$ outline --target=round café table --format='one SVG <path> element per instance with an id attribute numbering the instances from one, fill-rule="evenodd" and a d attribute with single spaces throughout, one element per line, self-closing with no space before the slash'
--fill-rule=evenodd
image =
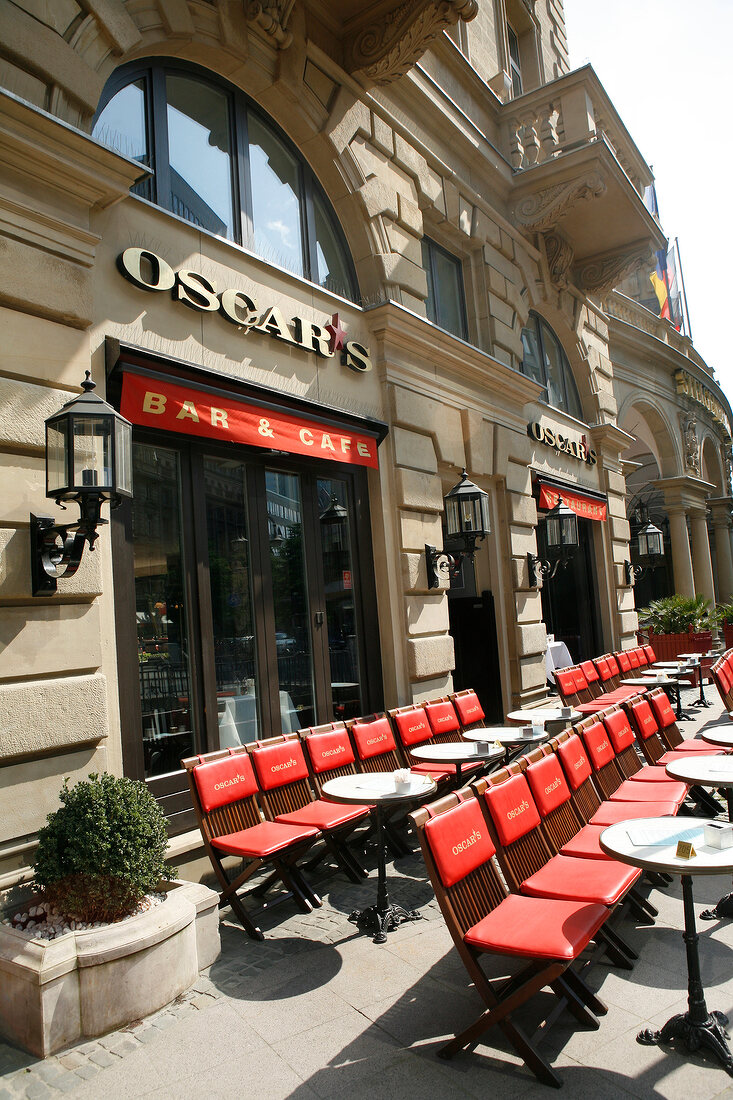
<path id="1" fill-rule="evenodd" d="M 554 723 L 561 722 L 567 724 L 580 720 L 584 715 L 572 708 L 534 708 L 512 711 L 507 716 L 508 721 L 524 725 L 531 725 L 543 723 Z"/>
<path id="2" fill-rule="evenodd" d="M 403 922 L 421 919 L 421 914 L 413 909 L 409 911 L 397 904 L 390 903 L 387 887 L 385 851 L 384 808 L 388 809 L 400 802 L 423 800 L 435 792 L 438 785 L 428 776 L 412 774 L 406 791 L 397 792 L 393 772 L 383 773 L 356 774 L 337 777 L 327 781 L 321 787 L 322 797 L 335 802 L 347 804 L 367 804 L 375 806 L 377 838 L 378 874 L 376 904 L 365 909 L 352 911 L 348 919 L 364 932 L 373 933 L 373 942 L 380 944 L 386 942 L 386 933 L 392 931 Z"/>
<path id="3" fill-rule="evenodd" d="M 619 680 L 622 685 L 634 686 L 647 688 L 651 686 L 660 686 L 671 689 L 676 698 L 676 708 L 675 712 L 677 721 L 689 720 L 688 716 L 681 711 L 681 696 L 679 676 L 667 672 L 661 673 L 648 674 L 634 678 L 626 678 Z"/>
<path id="4" fill-rule="evenodd" d="M 478 745 L 472 742 L 450 742 L 410 747 L 410 755 L 417 759 L 432 763 L 451 763 L 456 765 L 456 781 L 459 786 L 463 782 L 462 767 L 468 765 L 479 762 L 483 763 L 495 760 L 505 755 L 504 749 L 500 746 L 488 745 L 486 749 L 480 749 Z M 488 738 L 482 737 L 481 742 L 487 742 Z"/>
<path id="5" fill-rule="evenodd" d="M 733 747 L 733 731 L 729 727 L 725 729 L 721 727 L 701 731 L 701 736 L 702 740 L 712 745 L 729 748 Z"/>
<path id="6" fill-rule="evenodd" d="M 684 655 L 677 655 L 681 659 L 685 656 L 697 671 L 699 690 L 699 699 L 691 704 L 693 706 L 708 707 L 712 705 L 706 698 L 704 693 L 703 678 L 703 667 L 702 662 L 703 658 L 714 659 L 713 654 L 709 653 L 693 653 Z"/>
<path id="7" fill-rule="evenodd" d="M 505 726 L 480 727 L 461 732 L 465 740 L 484 742 L 496 742 L 504 746 L 505 758 L 505 764 L 510 763 L 512 758 L 524 750 L 547 740 L 549 735 L 541 725 L 537 724 L 533 727 Z"/>
<path id="8" fill-rule="evenodd" d="M 730 873 L 733 868 L 733 848 L 717 849 L 704 844 L 704 825 L 709 822 L 699 819 L 644 818 L 625 821 L 606 828 L 599 836 L 600 847 L 611 857 L 627 864 L 646 870 L 681 876 L 685 927 L 683 937 L 686 947 L 688 978 L 688 1011 L 671 1017 L 660 1030 L 645 1029 L 638 1033 L 637 1042 L 646 1045 L 654 1045 L 681 1037 L 691 1053 L 704 1046 L 715 1054 L 729 1074 L 733 1077 L 733 1057 L 728 1046 L 725 1028 L 729 1018 L 719 1011 L 708 1012 L 701 978 L 692 886 L 693 876 Z M 679 839 L 689 840 L 697 854 L 687 861 L 675 855 Z"/>
<path id="9" fill-rule="evenodd" d="M 673 777 L 697 784 L 726 790 L 726 794 L 729 822 L 733 822 L 733 758 L 727 756 L 695 754 L 697 760 L 693 763 L 692 756 L 667 764 L 666 771 Z M 709 920 L 733 917 L 733 893 L 728 893 L 720 899 L 714 907 L 700 912 L 701 919 Z"/>

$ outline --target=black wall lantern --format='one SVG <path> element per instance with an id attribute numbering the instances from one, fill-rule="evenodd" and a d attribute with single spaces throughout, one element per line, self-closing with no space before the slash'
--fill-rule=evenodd
<path id="1" fill-rule="evenodd" d="M 660 565 L 664 556 L 664 539 L 663 532 L 649 519 L 646 504 L 640 504 L 637 510 L 638 521 L 643 524 L 636 535 L 637 545 L 637 552 L 639 564 L 634 565 L 629 559 L 624 562 L 624 569 L 625 581 L 628 586 L 632 585 L 634 578 L 638 578 L 646 569 L 653 569 Z"/>
<path id="2" fill-rule="evenodd" d="M 30 515 L 32 593 L 35 597 L 55 594 L 58 577 L 73 576 L 81 563 L 85 542 L 93 551 L 98 526 L 109 522 L 101 517 L 101 506 L 107 500 L 113 508 L 132 496 L 132 425 L 94 392 L 95 384 L 87 370 L 82 393 L 65 404 L 60 411 L 46 420 L 46 495 L 63 509 L 69 501 L 79 504 L 80 517 L 77 523 L 57 525 L 52 517 Z"/>
<path id="3" fill-rule="evenodd" d="M 487 493 L 470 481 L 464 467 L 459 483 L 450 490 L 444 498 L 445 518 L 445 542 L 452 544 L 451 551 L 438 551 L 435 546 L 425 544 L 426 569 L 429 589 L 441 587 L 441 575 L 451 577 L 457 576 L 463 558 L 474 556 L 477 541 L 483 540 L 490 532 L 489 497 Z"/>
<path id="4" fill-rule="evenodd" d="M 549 579 L 553 578 L 559 569 L 566 566 L 579 544 L 576 513 L 560 499 L 555 507 L 548 512 L 545 521 L 545 528 L 547 547 L 547 559 L 542 559 L 531 553 L 527 554 L 530 587 L 537 587 L 540 575 Z"/>

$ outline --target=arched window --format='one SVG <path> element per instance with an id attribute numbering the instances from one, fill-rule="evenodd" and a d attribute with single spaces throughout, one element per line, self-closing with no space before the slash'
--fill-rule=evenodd
<path id="1" fill-rule="evenodd" d="M 355 301 L 359 297 L 353 266 L 341 228 L 311 169 L 283 133 L 239 90 L 192 65 L 159 59 L 121 67 L 107 83 L 94 124 L 92 136 L 152 168 L 154 175 L 133 187 L 134 192 L 219 236 L 241 244 L 269 262 Z"/>
<path id="2" fill-rule="evenodd" d="M 522 372 L 544 387 L 547 403 L 566 412 L 580 420 L 583 419 L 581 403 L 573 375 L 567 358 L 558 339 L 547 323 L 537 314 L 533 312 L 529 315 L 527 327 L 522 330 L 523 355 Z"/>

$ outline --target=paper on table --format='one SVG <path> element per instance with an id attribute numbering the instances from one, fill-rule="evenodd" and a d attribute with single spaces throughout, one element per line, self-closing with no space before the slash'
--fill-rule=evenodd
<path id="1" fill-rule="evenodd" d="M 676 845 L 680 841 L 688 841 L 699 844 L 703 843 L 704 833 L 702 828 L 693 828 L 660 837 L 653 828 L 645 828 L 641 826 L 635 826 L 626 830 L 630 841 L 636 846 L 643 847 L 655 846 L 664 847 Z"/>
<path id="2" fill-rule="evenodd" d="M 370 791 L 374 793 L 396 794 L 394 777 L 391 773 L 386 774 L 379 774 L 367 775 L 365 774 L 358 777 L 358 783 L 354 783 L 354 788 L 358 790 Z M 427 785 L 424 777 L 412 775 L 410 781 L 416 792 L 419 793 L 420 788 Z"/>

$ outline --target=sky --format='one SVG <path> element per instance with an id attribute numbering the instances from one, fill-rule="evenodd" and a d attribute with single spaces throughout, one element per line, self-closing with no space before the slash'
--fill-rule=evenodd
<path id="1" fill-rule="evenodd" d="M 566 28 L 572 69 L 590 62 L 646 162 L 653 167 L 662 229 L 671 241 L 678 238 L 694 345 L 711 368 L 729 400 L 733 403 L 733 344 L 726 329 L 733 302 L 728 300 L 733 236 L 733 220 L 729 212 L 733 175 L 733 143 L 729 120 L 733 58 L 733 0 L 565 0 Z"/>

